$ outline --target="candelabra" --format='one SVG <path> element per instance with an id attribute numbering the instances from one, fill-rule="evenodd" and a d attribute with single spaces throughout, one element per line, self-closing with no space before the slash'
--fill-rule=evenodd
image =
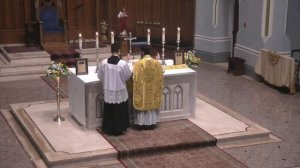
<path id="1" fill-rule="evenodd" d="M 163 41 L 162 42 L 162 65 L 166 65 L 165 62 L 165 43 L 167 42 Z"/>
<path id="2" fill-rule="evenodd" d="M 96 68 L 95 72 L 97 73 L 99 69 L 99 65 L 100 61 L 99 56 L 99 48 L 96 48 L 96 59 L 97 65 L 96 63 Z"/>
<path id="3" fill-rule="evenodd" d="M 180 40 L 177 40 L 177 50 L 181 49 L 180 48 Z"/>
<path id="4" fill-rule="evenodd" d="M 60 122 L 64 121 L 65 119 L 62 117 L 60 109 L 60 77 L 56 77 L 56 84 L 57 84 L 56 88 L 57 104 L 57 115 L 54 119 L 53 117 L 53 121 L 58 122 L 60 125 Z"/>

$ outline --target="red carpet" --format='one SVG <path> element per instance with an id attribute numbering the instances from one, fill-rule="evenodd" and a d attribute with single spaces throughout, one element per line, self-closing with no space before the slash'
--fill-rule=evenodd
<path id="1" fill-rule="evenodd" d="M 240 168 L 247 167 L 223 151 L 216 146 L 216 139 L 200 128 L 188 120 L 178 120 L 176 121 L 162 122 L 158 124 L 158 127 L 153 130 L 145 130 L 141 131 L 129 128 L 125 134 L 120 136 L 108 136 L 104 134 L 102 135 L 119 151 L 119 158 L 126 167 L 151 168 L 157 168 L 161 167 L 168 168 L 202 168 L 229 168 L 236 167 Z"/>

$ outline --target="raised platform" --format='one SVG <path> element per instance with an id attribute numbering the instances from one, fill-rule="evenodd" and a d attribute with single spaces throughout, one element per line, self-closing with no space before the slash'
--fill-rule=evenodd
<path id="1" fill-rule="evenodd" d="M 69 100 L 64 100 L 61 105 L 62 113 L 66 120 L 60 124 L 52 121 L 56 114 L 56 105 L 55 101 L 39 102 L 31 102 L 11 105 L 13 111 L 5 110 L 1 111 L 4 116 L 12 128 L 37 167 L 42 167 L 47 165 L 51 167 L 92 167 L 110 165 L 113 167 L 124 167 L 118 160 L 117 151 L 95 130 L 87 130 L 77 124 L 73 118 L 69 116 Z M 202 95 L 198 95 L 201 99 L 197 98 L 196 103 L 196 112 L 194 116 L 188 119 L 195 124 L 212 135 L 217 139 L 217 145 L 221 148 L 227 148 L 282 141 L 274 136 L 266 129 L 236 113 L 231 110 L 216 103 Z M 20 130 L 18 124 L 22 127 L 26 135 Z"/>
<path id="2" fill-rule="evenodd" d="M 93 164 L 100 162 L 105 165 L 106 162 L 118 164 L 117 157 L 117 151 L 95 130 L 86 130 L 79 126 L 69 115 L 68 101 L 61 102 L 61 111 L 66 120 L 64 122 L 58 123 L 51 120 L 56 116 L 56 101 L 51 101 L 49 102 L 37 102 L 17 104 L 11 105 L 14 117 L 15 117 L 28 136 L 30 141 L 37 150 L 41 157 L 48 166 L 53 167 L 78 167 L 81 165 Z M 4 116 L 8 116 L 8 114 L 4 114 Z"/>

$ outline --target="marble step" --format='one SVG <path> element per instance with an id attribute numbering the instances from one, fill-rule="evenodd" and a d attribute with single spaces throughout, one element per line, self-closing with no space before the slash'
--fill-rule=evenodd
<path id="1" fill-rule="evenodd" d="M 49 63 L 51 62 L 47 62 L 46 64 L 33 65 L 19 66 L 12 66 L 0 67 L 0 73 L 18 72 L 26 71 L 39 70 L 45 70 L 49 67 Z"/>
<path id="2" fill-rule="evenodd" d="M 0 77 L 11 76 L 17 76 L 24 75 L 39 74 L 46 74 L 46 72 L 47 68 L 43 69 L 32 69 L 20 71 L 16 71 L 4 72 L 1 71 L 0 73 Z"/>
<path id="3" fill-rule="evenodd" d="M 45 76 L 45 73 L 40 73 L 36 74 L 25 74 L 21 75 L 7 76 L 0 76 L 0 82 L 15 81 L 27 80 L 38 79 L 42 76 Z"/>
<path id="4" fill-rule="evenodd" d="M 217 146 L 223 149 L 235 147 L 239 147 L 251 145 L 261 144 L 266 143 L 277 142 L 282 141 L 280 138 L 276 137 L 268 130 L 258 125 L 254 124 L 244 132 L 239 132 L 233 133 L 226 135 L 216 135 L 217 141 Z"/>
<path id="5" fill-rule="evenodd" d="M 16 53 L 12 53 L 8 54 L 8 55 L 11 60 L 24 59 L 40 58 L 50 58 L 50 54 L 48 52 L 44 51 L 35 51 L 33 52 L 26 52 Z"/>
<path id="6" fill-rule="evenodd" d="M 50 56 L 46 57 L 37 57 L 33 58 L 21 59 L 12 59 L 11 62 L 12 65 L 19 65 L 31 63 L 33 64 L 36 63 L 34 64 L 41 63 L 50 63 L 51 59 L 50 61 Z"/>

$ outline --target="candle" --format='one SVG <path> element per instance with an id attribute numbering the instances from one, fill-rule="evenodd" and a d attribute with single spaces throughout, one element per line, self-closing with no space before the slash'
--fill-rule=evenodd
<path id="1" fill-rule="evenodd" d="M 97 31 L 95 35 L 96 37 L 96 49 L 100 48 L 99 47 L 99 38 L 98 33 Z"/>
<path id="2" fill-rule="evenodd" d="M 165 42 L 165 28 L 163 28 L 162 31 L 162 41 Z"/>
<path id="3" fill-rule="evenodd" d="M 148 29 L 147 32 L 148 32 L 147 35 L 147 43 L 150 44 L 150 29 Z"/>
<path id="4" fill-rule="evenodd" d="M 82 47 L 82 35 L 83 34 L 79 33 L 79 48 L 81 51 Z"/>
<path id="5" fill-rule="evenodd" d="M 114 42 L 114 32 L 111 32 L 111 44 L 115 43 Z"/>
<path id="6" fill-rule="evenodd" d="M 179 26 L 177 29 L 177 41 L 180 41 L 180 30 L 181 30 Z"/>

